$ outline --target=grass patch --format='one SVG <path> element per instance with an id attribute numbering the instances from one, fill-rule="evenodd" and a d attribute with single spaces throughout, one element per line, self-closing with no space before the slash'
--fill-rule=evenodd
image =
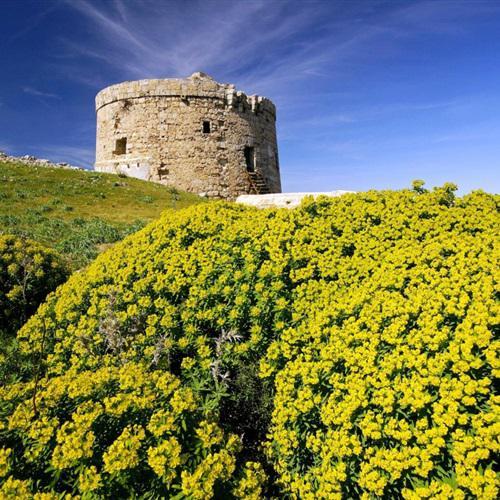
<path id="1" fill-rule="evenodd" d="M 77 269 L 89 263 L 99 252 L 158 217 L 164 209 L 179 209 L 205 201 L 196 195 L 179 191 L 174 188 L 126 177 L 95 172 L 31 166 L 15 163 L 0 162 L 0 232 L 26 236 L 55 249 L 63 254 L 72 268 Z"/>

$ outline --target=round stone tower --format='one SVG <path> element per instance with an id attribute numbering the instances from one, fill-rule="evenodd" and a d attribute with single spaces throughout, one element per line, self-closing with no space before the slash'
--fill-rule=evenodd
<path id="1" fill-rule="evenodd" d="M 179 189 L 212 197 L 232 199 L 241 194 L 281 193 L 279 165 L 275 123 L 277 110 L 271 100 L 258 96 L 247 96 L 232 85 L 218 83 L 204 73 L 195 73 L 186 79 L 142 80 L 122 83 L 105 88 L 96 95 L 97 129 L 95 170 L 103 172 L 119 173 L 172 186 Z"/>

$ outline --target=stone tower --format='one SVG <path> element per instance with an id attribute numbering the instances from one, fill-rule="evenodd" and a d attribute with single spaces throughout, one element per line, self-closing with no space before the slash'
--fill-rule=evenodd
<path id="1" fill-rule="evenodd" d="M 218 83 L 204 73 L 196 73 L 185 79 L 142 80 L 122 83 L 105 88 L 96 95 L 97 129 L 95 170 L 103 172 L 120 173 L 173 186 L 179 189 L 212 197 L 232 199 L 241 194 L 281 193 L 279 165 L 275 123 L 277 110 L 271 100 L 258 96 L 247 96 L 232 85 Z"/>

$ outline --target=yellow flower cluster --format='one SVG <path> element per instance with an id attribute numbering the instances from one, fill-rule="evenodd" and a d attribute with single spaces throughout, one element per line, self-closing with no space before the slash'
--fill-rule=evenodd
<path id="1" fill-rule="evenodd" d="M 92 457 L 93 452 L 93 448 L 95 441 L 95 435 L 91 428 L 97 416 L 102 412 L 100 406 L 92 404 L 81 404 L 73 414 L 71 421 L 66 421 L 57 432 L 56 438 L 57 443 L 52 456 L 52 464 L 54 468 L 61 470 L 68 468 L 73 467 L 84 459 Z M 52 428 L 50 426 L 46 431 L 47 436 L 51 432 Z M 38 445 L 43 445 L 46 439 L 43 439 Z"/>
<path id="2" fill-rule="evenodd" d="M 202 444 L 206 448 L 210 449 L 214 445 L 219 444 L 223 439 L 223 434 L 220 428 L 214 423 L 205 422 L 201 422 L 200 425 L 196 431 L 196 433 Z"/>
<path id="3" fill-rule="evenodd" d="M 92 465 L 84 468 L 80 473 L 78 479 L 78 487 L 81 492 L 85 494 L 90 494 L 95 491 L 100 489 L 102 486 L 102 478 L 101 474 L 97 472 L 96 466 Z"/>
<path id="4" fill-rule="evenodd" d="M 277 490 L 282 497 L 310 499 L 363 498 L 496 498 L 499 490 L 493 464 L 499 451 L 499 400 L 494 388 L 500 369 L 495 327 L 498 323 L 498 197 L 478 192 L 457 199 L 450 184 L 427 193 L 420 183 L 412 190 L 361 193 L 336 198 L 307 199 L 297 210 L 259 210 L 223 203 L 212 203 L 169 214 L 119 244 L 57 290 L 17 334 L 22 353 L 35 359 L 31 375 L 0 389 L 0 449 L 11 449 L 1 487 L 43 489 L 38 493 L 62 493 L 107 497 L 173 496 L 261 498 Z M 19 483 L 26 469 L 37 471 L 32 483 Z M 263 418 L 252 419 L 258 397 Z M 259 365 L 261 379 L 247 372 Z M 256 388 L 271 388 L 264 396 Z"/>
<path id="5" fill-rule="evenodd" d="M 3 448 L 1 449 L 0 450 L 0 477 L 2 477 L 6 476 L 9 471 L 10 466 L 9 465 L 9 457 L 12 451 L 10 448 Z"/>
<path id="6" fill-rule="evenodd" d="M 150 447 L 148 450 L 148 464 L 159 477 L 168 485 L 169 485 L 176 475 L 176 470 L 183 462 L 181 455 L 182 449 L 178 441 L 174 436 L 169 439 L 162 441 L 155 447 Z"/>
<path id="7" fill-rule="evenodd" d="M 267 479 L 266 475 L 261 464 L 257 462 L 247 462 L 244 471 L 244 475 L 239 481 L 232 493 L 236 498 L 248 500 L 259 500 L 264 498 L 264 491 L 263 487 Z"/>
<path id="8" fill-rule="evenodd" d="M 224 481 L 230 479 L 235 469 L 235 458 L 228 450 L 223 450 L 217 453 L 210 453 L 197 467 L 192 473 L 185 470 L 182 473 L 182 492 L 187 497 L 196 500 L 204 500 L 207 498 L 212 498 L 216 481 Z"/>
<path id="9" fill-rule="evenodd" d="M 0 487 L 0 498 L 5 499 L 28 499 L 32 498 L 31 489 L 31 485 L 29 481 L 17 480 L 10 476 L 4 481 L 3 481 Z"/>
<path id="10" fill-rule="evenodd" d="M 137 466 L 139 462 L 139 452 L 141 444 L 145 437 L 145 433 L 141 426 L 136 425 L 126 427 L 121 434 L 112 444 L 103 455 L 103 459 L 104 465 L 103 470 L 110 474 L 115 474 L 128 469 L 131 469 Z"/>
<path id="11" fill-rule="evenodd" d="M 46 296 L 67 278 L 68 271 L 60 256 L 54 251 L 31 240 L 11 235 L 2 234 L 0 229 L 0 333 L 13 335 L 22 324 L 36 309 Z"/>

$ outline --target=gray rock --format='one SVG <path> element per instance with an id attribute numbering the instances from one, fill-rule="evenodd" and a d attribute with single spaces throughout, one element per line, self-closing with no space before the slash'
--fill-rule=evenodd
<path id="1" fill-rule="evenodd" d="M 82 167 L 73 166 L 65 162 L 54 163 L 47 159 L 39 159 L 32 155 L 25 155 L 18 157 L 8 155 L 4 152 L 0 151 L 0 158 L 4 161 L 8 161 L 20 163 L 31 166 L 36 167 L 61 168 L 69 168 L 78 170 L 82 170 Z"/>

